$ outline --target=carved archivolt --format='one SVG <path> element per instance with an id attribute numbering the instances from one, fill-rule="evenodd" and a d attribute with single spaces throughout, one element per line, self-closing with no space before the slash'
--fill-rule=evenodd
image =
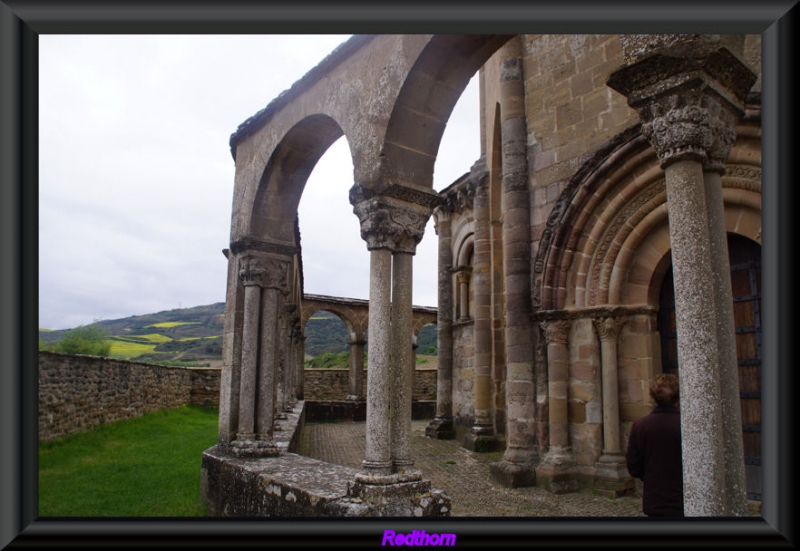
<path id="1" fill-rule="evenodd" d="M 638 246 L 655 230 L 668 226 L 664 176 L 654 151 L 634 128 L 614 140 L 577 173 L 553 207 L 541 239 L 534 264 L 534 286 L 533 301 L 535 309 L 554 310 L 573 306 L 580 308 L 617 304 L 627 296 L 622 290 L 627 283 L 628 269 L 635 260 Z M 727 164 L 722 180 L 726 208 L 740 206 L 747 212 L 760 211 L 761 168 L 750 164 Z M 731 158 L 757 162 L 758 156 L 752 149 L 761 147 L 758 141 L 752 139 L 753 130 L 743 127 L 741 133 L 750 134 L 748 138 L 734 143 Z M 663 255 L 669 251 L 667 242 Z"/>

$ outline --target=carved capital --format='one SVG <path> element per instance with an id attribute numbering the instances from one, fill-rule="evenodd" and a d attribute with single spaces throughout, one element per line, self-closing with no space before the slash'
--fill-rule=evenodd
<path id="1" fill-rule="evenodd" d="M 288 266 L 288 261 L 274 258 L 263 258 L 250 255 L 246 255 L 240 259 L 239 278 L 240 276 L 243 286 L 256 285 L 263 288 L 272 288 L 280 290 L 286 289 L 286 277 Z"/>
<path id="2" fill-rule="evenodd" d="M 568 320 L 549 320 L 540 323 L 547 344 L 567 344 L 569 332 L 572 323 Z"/>
<path id="3" fill-rule="evenodd" d="M 593 320 L 601 341 L 605 341 L 616 342 L 620 331 L 626 320 L 613 317 L 606 317 L 604 318 L 596 318 Z"/>
<path id="4" fill-rule="evenodd" d="M 401 252 L 414 254 L 417 245 L 422 239 L 427 222 L 431 214 L 431 207 L 410 203 L 385 196 L 371 196 L 355 186 L 351 191 L 351 200 L 354 212 L 358 216 L 361 227 L 361 236 L 367 243 L 368 250 L 385 248 L 395 252 Z"/>
<path id="5" fill-rule="evenodd" d="M 468 284 L 471 276 L 472 270 L 471 266 L 461 266 L 456 269 L 456 276 L 458 284 Z"/>
<path id="6" fill-rule="evenodd" d="M 642 133 L 650 141 L 663 166 L 678 160 L 694 159 L 704 163 L 708 169 L 718 170 L 726 160 L 735 137 L 735 125 L 744 113 L 746 95 L 756 78 L 755 74 L 725 47 L 709 50 L 707 41 L 679 42 L 664 53 L 655 53 L 617 71 L 608 78 L 608 85 L 627 97 L 629 105 L 636 110 L 643 122 Z"/>
<path id="7" fill-rule="evenodd" d="M 676 106 L 679 96 L 685 96 L 679 91 L 673 95 L 665 96 L 641 107 L 637 110 L 643 120 L 642 133 L 651 143 L 663 166 L 677 160 L 694 159 L 704 163 L 714 140 L 708 111 L 697 105 Z"/>

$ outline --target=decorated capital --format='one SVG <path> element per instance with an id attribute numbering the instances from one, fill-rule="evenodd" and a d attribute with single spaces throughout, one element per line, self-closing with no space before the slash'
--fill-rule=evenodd
<path id="1" fill-rule="evenodd" d="M 441 204 L 438 195 L 434 197 L 429 193 L 400 186 L 391 186 L 379 195 L 364 187 L 357 184 L 351 189 L 350 199 L 354 212 L 359 219 L 361 230 L 361 237 L 366 241 L 368 250 L 381 249 L 388 249 L 394 252 L 415 253 L 416 247 L 423 237 L 426 224 L 431 215 L 433 208 Z"/>
<path id="2" fill-rule="evenodd" d="M 547 344 L 567 344 L 569 332 L 571 325 L 570 320 L 549 320 L 541 322 L 541 326 Z"/>
<path id="3" fill-rule="evenodd" d="M 642 121 L 642 134 L 650 141 L 663 167 L 680 160 L 695 160 L 703 163 L 707 169 L 721 170 L 735 139 L 735 124 L 743 115 L 746 96 L 757 77 L 726 45 L 704 37 L 672 38 L 673 35 L 661 35 L 663 39 L 652 44 L 647 56 L 641 53 L 647 49 L 639 43 L 632 43 L 639 48 L 627 47 L 633 52 L 625 55 L 632 63 L 609 76 L 607 84 L 625 96 L 630 107 L 636 110 Z"/>

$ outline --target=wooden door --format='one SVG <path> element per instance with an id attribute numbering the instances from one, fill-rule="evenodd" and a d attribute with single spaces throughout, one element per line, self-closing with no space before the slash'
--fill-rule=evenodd
<path id="1" fill-rule="evenodd" d="M 743 438 L 748 498 L 761 500 L 761 282 L 760 245 L 742 236 L 729 234 L 728 241 L 731 269 L 731 279 L 738 365 Z M 658 325 L 661 338 L 662 362 L 662 372 L 679 374 L 672 268 L 665 274 L 660 291 Z"/>

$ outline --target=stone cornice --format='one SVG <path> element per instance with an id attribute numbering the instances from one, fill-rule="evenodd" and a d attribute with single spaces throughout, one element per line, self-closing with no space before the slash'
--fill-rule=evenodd
<path id="1" fill-rule="evenodd" d="M 260 240 L 250 236 L 245 236 L 230 244 L 230 252 L 237 255 L 250 251 L 275 254 L 286 257 L 291 257 L 298 252 L 298 248 L 294 246 L 286 244 L 274 243 Z"/>
<path id="2" fill-rule="evenodd" d="M 539 310 L 533 313 L 531 317 L 534 322 L 538 321 L 561 320 L 592 319 L 606 318 L 608 317 L 617 318 L 637 316 L 641 315 L 650 316 L 655 316 L 657 312 L 655 308 L 645 305 L 638 305 L 632 306 L 620 305 L 575 309 Z"/>

